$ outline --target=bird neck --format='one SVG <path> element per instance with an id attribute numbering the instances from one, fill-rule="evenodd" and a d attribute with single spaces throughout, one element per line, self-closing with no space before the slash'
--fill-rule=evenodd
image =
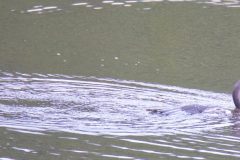
<path id="1" fill-rule="evenodd" d="M 233 100 L 233 101 L 237 109 L 240 109 L 240 81 L 239 81 L 235 84 L 234 89 L 232 94 Z"/>

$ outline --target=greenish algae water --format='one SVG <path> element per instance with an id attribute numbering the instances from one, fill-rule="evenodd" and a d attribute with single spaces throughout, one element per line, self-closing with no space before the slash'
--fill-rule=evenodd
<path id="1" fill-rule="evenodd" d="M 198 104 L 210 106 L 216 106 L 228 109 L 234 108 L 230 95 L 234 82 L 239 79 L 240 41 L 240 17 L 239 2 L 234 0 L 224 1 L 131 1 L 79 1 L 75 0 L 67 1 L 58 0 L 50 1 L 13 1 L 2 1 L 0 7 L 0 145 L 0 160 L 39 159 L 132 159 L 140 160 L 145 159 L 239 159 L 240 155 L 239 140 L 239 119 L 215 115 L 187 115 L 181 112 L 165 117 L 149 113 L 146 109 L 176 109 L 189 104 Z"/>

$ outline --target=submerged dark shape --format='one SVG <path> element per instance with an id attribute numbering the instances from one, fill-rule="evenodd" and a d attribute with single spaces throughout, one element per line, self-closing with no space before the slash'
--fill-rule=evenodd
<path id="1" fill-rule="evenodd" d="M 202 113 L 207 109 L 210 107 L 194 104 L 192 105 L 190 105 L 184 106 L 179 109 L 168 110 L 154 109 L 148 109 L 146 110 L 153 114 L 159 114 L 163 115 L 167 116 L 165 115 L 170 115 L 177 112 L 182 111 L 183 111 L 191 115 L 195 114 Z"/>
<path id="2" fill-rule="evenodd" d="M 181 110 L 186 112 L 190 114 L 202 113 L 203 112 L 208 108 L 207 106 L 197 105 L 186 105 L 188 106 L 183 106 L 181 109 Z"/>
<path id="3" fill-rule="evenodd" d="M 158 109 L 150 109 L 146 110 L 151 112 L 149 113 L 156 113 L 164 115 L 168 115 L 174 112 L 179 111 L 183 111 L 191 115 L 194 114 L 216 112 L 214 113 L 225 112 L 225 114 L 228 114 L 230 112 L 229 110 L 227 111 L 221 108 L 215 107 L 204 106 L 195 104 L 196 105 L 190 105 L 184 106 L 179 109 L 175 109 L 171 111 L 162 110 Z M 236 115 L 240 115 L 240 80 L 235 83 L 232 94 L 233 101 L 235 105 L 236 108 L 231 112 Z"/>

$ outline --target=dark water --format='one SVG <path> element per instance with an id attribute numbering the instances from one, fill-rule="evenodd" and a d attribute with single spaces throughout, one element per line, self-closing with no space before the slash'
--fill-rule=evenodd
<path id="1" fill-rule="evenodd" d="M 236 0 L 189 1 L 165 0 L 119 1 L 73 0 L 69 1 L 59 0 L 34 1 L 30 0 L 16 0 L 6 1 L 2 0 L 0 6 L 0 137 L 0 160 L 51 159 L 73 160 L 84 159 L 133 159 L 137 160 L 156 159 L 193 159 L 197 160 L 210 159 L 239 159 L 240 155 L 239 138 L 240 133 L 239 118 L 223 114 L 207 113 L 190 115 L 178 109 L 183 106 L 194 104 L 231 110 L 235 109 L 231 97 L 232 84 L 239 79 L 240 43 L 240 2 Z M 168 110 L 170 114 L 166 116 L 150 113 L 147 109 L 157 109 Z"/>

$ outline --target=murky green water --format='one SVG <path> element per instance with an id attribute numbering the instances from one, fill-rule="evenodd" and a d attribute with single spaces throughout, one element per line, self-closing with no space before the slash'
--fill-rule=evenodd
<path id="1" fill-rule="evenodd" d="M 209 114 L 187 115 L 183 112 L 175 113 L 169 116 L 161 116 L 149 113 L 146 109 L 177 109 L 184 105 L 195 104 L 210 106 L 217 106 L 228 109 L 234 109 L 230 94 L 234 82 L 240 78 L 239 66 L 240 54 L 240 2 L 235 0 L 220 1 L 131 1 L 79 1 L 75 0 L 67 1 L 60 0 L 42 1 L 13 0 L 9 1 L 3 0 L 0 5 L 0 134 L 0 159 L 107 159 L 236 159 L 240 158 L 239 137 L 239 119 L 235 118 Z"/>

